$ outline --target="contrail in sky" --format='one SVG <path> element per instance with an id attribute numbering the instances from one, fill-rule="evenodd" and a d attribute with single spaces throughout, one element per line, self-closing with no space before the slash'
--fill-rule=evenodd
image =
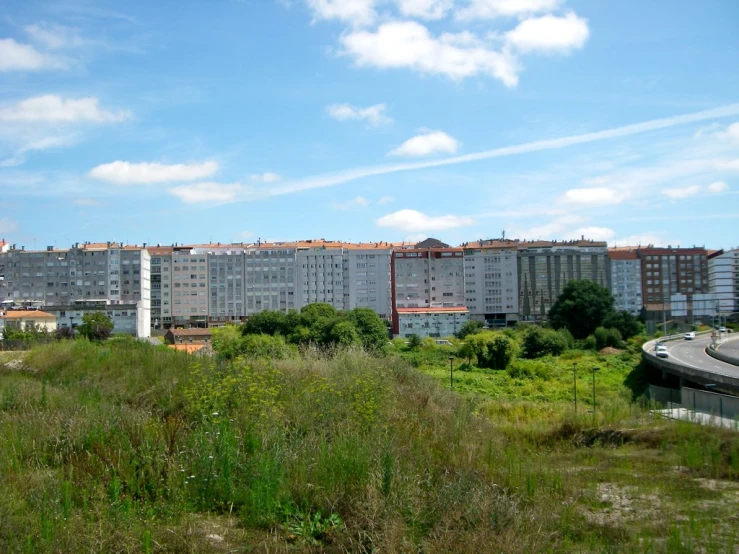
<path id="1" fill-rule="evenodd" d="M 289 194 L 314 189 L 334 186 L 372 176 L 439 167 L 541 151 L 554 150 L 576 145 L 635 135 L 682 125 L 739 115 L 739 104 L 730 104 L 713 109 L 637 123 L 589 133 L 536 141 L 441 159 L 422 161 L 361 167 L 332 173 L 315 175 L 287 182 L 267 189 L 237 184 L 223 184 L 225 197 L 220 200 L 233 201 L 262 198 Z M 191 184 L 170 189 L 171 193 L 185 200 L 191 190 L 194 194 L 192 200 L 198 196 L 196 189 L 204 184 Z M 220 184 L 208 182 L 207 187 L 217 188 Z"/>

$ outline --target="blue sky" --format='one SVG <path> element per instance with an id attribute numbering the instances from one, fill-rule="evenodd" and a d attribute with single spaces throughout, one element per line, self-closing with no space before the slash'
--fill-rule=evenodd
<path id="1" fill-rule="evenodd" d="M 413 240 L 432 235 L 451 243 L 501 236 L 536 239 L 594 238 L 618 244 L 705 245 L 712 248 L 739 247 L 739 3 L 725 0 L 578 1 L 574 0 L 345 0 L 132 2 L 5 0 L 0 21 L 0 236 L 29 248 L 62 247 L 82 240 L 163 243 L 219 242 L 316 238 L 353 241 Z"/>

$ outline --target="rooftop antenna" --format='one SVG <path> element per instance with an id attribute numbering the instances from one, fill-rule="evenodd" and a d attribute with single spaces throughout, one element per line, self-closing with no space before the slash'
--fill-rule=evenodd
<path id="1" fill-rule="evenodd" d="M 502 230 L 502 239 L 505 240 L 505 230 Z"/>

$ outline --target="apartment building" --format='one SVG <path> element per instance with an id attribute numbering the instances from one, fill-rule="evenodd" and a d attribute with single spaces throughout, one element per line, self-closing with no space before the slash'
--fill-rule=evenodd
<path id="1" fill-rule="evenodd" d="M 611 281 L 607 242 L 602 242 L 582 239 L 569 241 L 535 241 L 518 243 L 517 256 L 519 307 L 521 320 L 538 321 L 545 319 L 549 310 L 568 282 L 574 280 L 589 280 L 609 289 Z"/>
<path id="2" fill-rule="evenodd" d="M 173 246 L 156 246 L 146 248 L 150 256 L 151 314 L 151 324 L 152 328 L 157 329 L 170 326 L 172 321 L 171 288 L 172 260 Z"/>
<path id="3" fill-rule="evenodd" d="M 4 278 L 0 282 L 0 296 L 5 306 L 20 305 L 42 308 L 52 313 L 73 311 L 85 304 L 95 302 L 99 305 L 130 305 L 136 316 L 137 325 L 134 331 L 138 336 L 150 336 L 150 259 L 145 247 L 127 246 L 117 243 L 76 243 L 71 249 L 56 249 L 50 246 L 45 251 L 28 251 L 11 247 L 5 252 L 0 252 L 0 265 Z"/>
<path id="4" fill-rule="evenodd" d="M 291 309 L 299 309 L 300 305 L 296 295 L 297 274 L 296 269 L 296 247 L 286 243 L 260 243 L 248 249 L 245 253 L 245 280 L 246 316 L 266 310 L 277 310 L 285 312 Z"/>
<path id="5" fill-rule="evenodd" d="M 503 327 L 515 324 L 519 319 L 518 270 L 517 258 L 518 240 L 498 239 L 466 243 L 462 245 L 464 253 L 464 276 L 465 302 L 472 320 L 486 321 L 491 327 Z"/>
<path id="6" fill-rule="evenodd" d="M 415 245 L 394 248 L 391 260 L 392 298 L 393 312 L 393 331 L 396 335 L 400 333 L 398 310 L 402 308 L 443 308 L 465 306 L 464 269 L 463 248 L 452 247 L 435 239 L 428 239 Z"/>
<path id="7" fill-rule="evenodd" d="M 246 282 L 245 277 L 245 250 L 242 246 L 208 253 L 207 257 L 209 268 L 209 314 L 210 322 L 222 324 L 229 322 L 238 322 L 243 320 L 246 314 L 245 305 Z"/>
<path id="8" fill-rule="evenodd" d="M 643 306 L 641 263 L 637 247 L 625 247 L 616 247 L 607 249 L 611 270 L 611 292 L 615 300 L 615 309 L 619 311 L 626 311 L 635 316 L 640 314 Z"/>
<path id="9" fill-rule="evenodd" d="M 297 304 L 301 307 L 313 303 L 320 302 L 329 304 L 338 310 L 345 310 L 348 304 L 349 288 L 348 276 L 345 283 L 345 271 L 349 271 L 345 263 L 345 248 L 343 243 L 336 243 L 310 240 L 296 245 L 296 259 L 297 281 L 296 296 Z M 366 274 L 366 261 L 364 269 Z"/>
<path id="10" fill-rule="evenodd" d="M 686 316 L 692 315 L 694 296 L 709 293 L 707 250 L 703 247 L 681 248 L 680 247 L 639 247 L 638 251 L 641 263 L 642 281 L 642 297 L 645 307 L 645 316 L 649 319 L 659 319 L 663 317 L 663 312 L 670 313 L 672 309 L 671 302 L 673 295 L 685 295 L 685 300 L 680 302 L 680 306 L 676 306 L 676 313 L 685 312 Z"/>
<path id="11" fill-rule="evenodd" d="M 432 337 L 437 338 L 446 337 L 454 335 L 459 331 L 463 324 L 469 320 L 469 310 L 462 306 L 452 307 L 412 308 L 397 308 L 398 318 L 398 332 L 393 334 L 397 336 L 408 337 L 415 334 L 422 338 Z"/>
<path id="12" fill-rule="evenodd" d="M 710 293 L 715 295 L 718 312 L 727 316 L 734 313 L 734 320 L 739 310 L 739 247 L 728 251 L 720 250 L 711 252 L 707 255 L 708 271 L 708 284 Z"/>
<path id="13" fill-rule="evenodd" d="M 171 302 L 172 324 L 187 326 L 207 326 L 209 310 L 208 302 L 209 278 L 207 253 L 192 246 L 177 246 L 173 246 L 171 270 Z"/>
<path id="14" fill-rule="evenodd" d="M 391 272 L 392 246 L 387 243 L 380 242 L 363 244 L 345 244 L 343 281 L 344 291 L 344 309 L 349 310 L 360 307 L 373 309 L 382 319 L 390 320 L 392 312 L 391 303 Z"/>

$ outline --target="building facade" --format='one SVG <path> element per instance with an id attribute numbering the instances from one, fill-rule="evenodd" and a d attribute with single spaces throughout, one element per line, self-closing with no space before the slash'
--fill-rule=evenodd
<path id="1" fill-rule="evenodd" d="M 470 318 L 487 322 L 490 327 L 503 327 L 515 324 L 519 318 L 518 273 L 517 254 L 518 241 L 501 239 L 464 244 L 464 272 L 465 302 L 470 312 Z"/>
<path id="2" fill-rule="evenodd" d="M 708 254 L 708 275 L 709 291 L 716 296 L 717 311 L 728 316 L 732 314 L 736 317 L 739 307 L 739 248 L 726 251 L 720 250 Z"/>
<path id="3" fill-rule="evenodd" d="M 610 290 L 610 269 L 606 242 L 599 242 L 582 239 L 571 241 L 547 241 L 519 242 L 517 253 L 519 307 L 521 319 L 528 321 L 540 321 L 546 319 L 549 310 L 567 283 L 573 280 L 590 280 Z"/>
<path id="4" fill-rule="evenodd" d="M 636 248 L 627 247 L 609 248 L 608 252 L 610 264 L 611 278 L 611 292 L 615 300 L 615 309 L 619 311 L 626 311 L 635 316 L 639 315 L 643 307 L 641 261 Z"/>
<path id="5" fill-rule="evenodd" d="M 20 305 L 40 307 L 49 312 L 72 311 L 85 304 L 96 303 L 101 306 L 124 305 L 134 306 L 138 323 L 133 330 L 140 336 L 150 336 L 150 257 L 145 247 L 122 245 L 118 243 L 76 243 L 71 249 L 56 249 L 50 246 L 44 251 L 28 251 L 11 247 L 7 252 L 0 252 L 0 264 L 4 273 L 0 293 L 4 306 Z"/>
<path id="6" fill-rule="evenodd" d="M 411 308 L 397 308 L 398 326 L 397 332 L 393 332 L 395 336 L 408 337 L 412 335 L 417 335 L 422 338 L 430 337 L 437 338 L 452 336 L 458 332 L 463 324 L 469 320 L 469 311 L 463 306 L 453 307 Z"/>
<path id="7" fill-rule="evenodd" d="M 644 314 L 647 319 L 656 320 L 663 317 L 663 312 L 672 313 L 671 299 L 673 295 L 680 294 L 685 295 L 684 306 L 676 307 L 676 313 L 686 311 L 685 317 L 692 317 L 694 295 L 709 293 L 707 252 L 705 248 L 699 247 L 687 248 L 657 247 L 638 248 L 641 263 L 642 281 L 642 297 L 645 307 Z"/>

